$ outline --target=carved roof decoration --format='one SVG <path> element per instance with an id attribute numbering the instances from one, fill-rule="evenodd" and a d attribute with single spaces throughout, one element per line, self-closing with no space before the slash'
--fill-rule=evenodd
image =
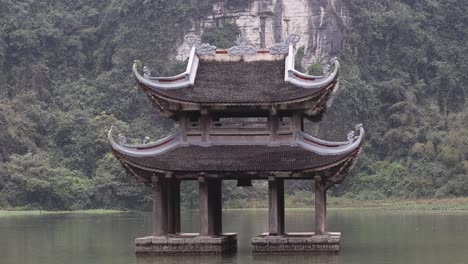
<path id="1" fill-rule="evenodd" d="M 197 55 L 215 55 L 217 47 L 208 43 L 202 43 L 200 37 L 195 35 L 196 34 L 189 34 L 184 37 L 185 42 L 191 47 L 195 47 L 195 51 Z"/>
<path id="2" fill-rule="evenodd" d="M 285 42 L 281 43 L 277 43 L 270 49 L 270 53 L 273 54 L 288 54 L 289 50 L 289 46 L 291 45 L 295 46 L 295 44 L 299 42 L 301 37 L 297 34 L 291 34 L 286 40 Z"/>
<path id="3" fill-rule="evenodd" d="M 242 36 L 238 36 L 235 42 L 238 46 L 231 47 L 228 51 L 229 55 L 234 56 L 239 56 L 256 55 L 257 53 L 257 49 L 247 38 Z"/>

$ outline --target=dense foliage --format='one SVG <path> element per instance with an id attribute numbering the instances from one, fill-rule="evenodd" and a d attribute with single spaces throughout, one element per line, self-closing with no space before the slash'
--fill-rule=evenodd
<path id="1" fill-rule="evenodd" d="M 179 66 L 170 55 L 191 27 L 191 21 L 207 14 L 214 0 L 192 0 L 68 1 L 1 0 L 0 5 L 0 173 L 0 207 L 22 207 L 69 210 L 91 208 L 148 208 L 151 198 L 147 189 L 128 177 L 110 153 L 106 133 L 112 124 L 138 140 L 147 135 L 156 140 L 172 129 L 172 123 L 158 116 L 145 97 L 136 89 L 129 70 L 133 59 L 142 59 L 157 75 L 171 72 Z M 338 139 L 355 123 L 362 122 L 367 129 L 366 143 L 362 157 L 352 176 L 333 191 L 334 195 L 362 198 L 468 196 L 468 110 L 466 101 L 468 72 L 468 9 L 462 0 L 381 0 L 377 1 L 351 0 L 349 6 L 353 23 L 347 30 L 347 47 L 340 57 L 343 67 L 340 92 L 332 109 L 319 125 L 318 133 Z M 265 186 L 261 183 L 254 184 L 257 191 L 234 187 L 235 183 L 228 181 L 224 192 L 226 200 L 246 200 L 265 196 Z M 239 31 L 230 24 L 221 24 L 220 28 L 209 30 L 203 39 L 216 40 L 222 47 L 233 41 L 227 33 Z M 287 187 L 295 197 L 307 196 L 313 185 L 296 182 Z M 183 185 L 185 205 L 194 206 L 195 185 Z M 250 1 L 238 1 L 242 6 Z"/>
<path id="2" fill-rule="evenodd" d="M 342 81 L 343 88 L 327 120 L 334 120 L 323 126 L 326 130 L 336 123 L 345 124 L 363 122 L 368 130 L 364 152 L 353 177 L 336 190 L 336 194 L 369 198 L 404 197 L 411 198 L 453 196 L 468 196 L 468 109 L 466 101 L 468 74 L 468 27 L 468 8 L 461 0 L 437 1 L 427 0 L 379 1 L 354 0 L 349 3 L 350 13 L 354 15 L 352 25 L 347 32 L 347 48 L 340 56 L 343 64 Z"/>

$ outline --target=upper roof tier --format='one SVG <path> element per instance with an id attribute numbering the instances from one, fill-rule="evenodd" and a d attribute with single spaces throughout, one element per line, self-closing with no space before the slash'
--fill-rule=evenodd
<path id="1" fill-rule="evenodd" d="M 136 61 L 133 67 L 133 74 L 139 86 L 155 104 L 159 110 L 168 115 L 172 115 L 179 111 L 190 111 L 203 109 L 219 111 L 236 109 L 238 111 L 244 111 L 275 108 L 279 110 L 302 110 L 307 115 L 314 117 L 322 114 L 331 103 L 338 86 L 338 76 L 339 64 L 337 60 L 333 60 L 333 71 L 321 76 L 314 76 L 301 73 L 294 68 L 295 63 L 294 58 L 293 45 L 290 41 L 277 45 L 283 45 L 283 49 L 257 49 L 244 41 L 239 40 L 238 45 L 228 50 L 221 50 L 207 44 L 200 44 L 192 46 L 185 73 L 170 77 L 152 77 L 148 67 L 143 67 L 143 74 L 139 72 L 140 62 Z"/>

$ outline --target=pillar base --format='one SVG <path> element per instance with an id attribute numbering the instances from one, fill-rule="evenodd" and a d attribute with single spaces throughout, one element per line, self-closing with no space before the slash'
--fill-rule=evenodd
<path id="1" fill-rule="evenodd" d="M 339 252 L 340 249 L 341 233 L 334 232 L 330 232 L 325 235 L 316 235 L 313 233 L 287 233 L 286 235 L 278 236 L 271 236 L 267 233 L 264 233 L 259 236 L 252 239 L 252 249 L 253 253 L 263 253 L 286 252 Z"/>
<path id="2" fill-rule="evenodd" d="M 237 249 L 237 234 L 233 233 L 224 233 L 218 236 L 201 236 L 197 233 L 182 233 L 159 237 L 151 236 L 135 239 L 135 248 L 136 254 L 141 255 L 147 254 L 152 255 L 164 255 L 168 254 L 172 255 L 187 254 L 218 254 L 235 252 Z"/>

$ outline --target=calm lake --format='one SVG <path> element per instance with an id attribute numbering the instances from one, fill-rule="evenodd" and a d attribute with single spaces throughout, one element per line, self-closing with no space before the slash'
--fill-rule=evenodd
<path id="1" fill-rule="evenodd" d="M 225 232 L 238 232 L 238 254 L 223 257 L 215 256 L 204 257 L 200 256 L 136 258 L 133 251 L 133 238 L 150 235 L 151 217 L 148 213 L 135 213 L 100 215 L 75 214 L 65 215 L 11 216 L 0 217 L 0 264 L 7 264 L 65 264 L 74 264 L 107 263 L 111 264 L 196 263 L 286 263 L 300 264 L 304 263 L 379 264 L 384 263 L 441 264 L 468 264 L 468 213 L 446 212 L 419 212 L 371 210 L 329 210 L 329 231 L 342 231 L 342 252 L 338 255 L 288 255 L 252 256 L 250 249 L 250 238 L 267 230 L 267 210 L 240 210 L 223 212 L 223 228 Z M 313 231 L 313 210 L 287 210 L 286 215 L 286 230 L 290 232 L 295 231 Z M 196 211 L 183 215 L 182 225 L 184 232 L 196 232 L 198 228 L 198 216 Z"/>

